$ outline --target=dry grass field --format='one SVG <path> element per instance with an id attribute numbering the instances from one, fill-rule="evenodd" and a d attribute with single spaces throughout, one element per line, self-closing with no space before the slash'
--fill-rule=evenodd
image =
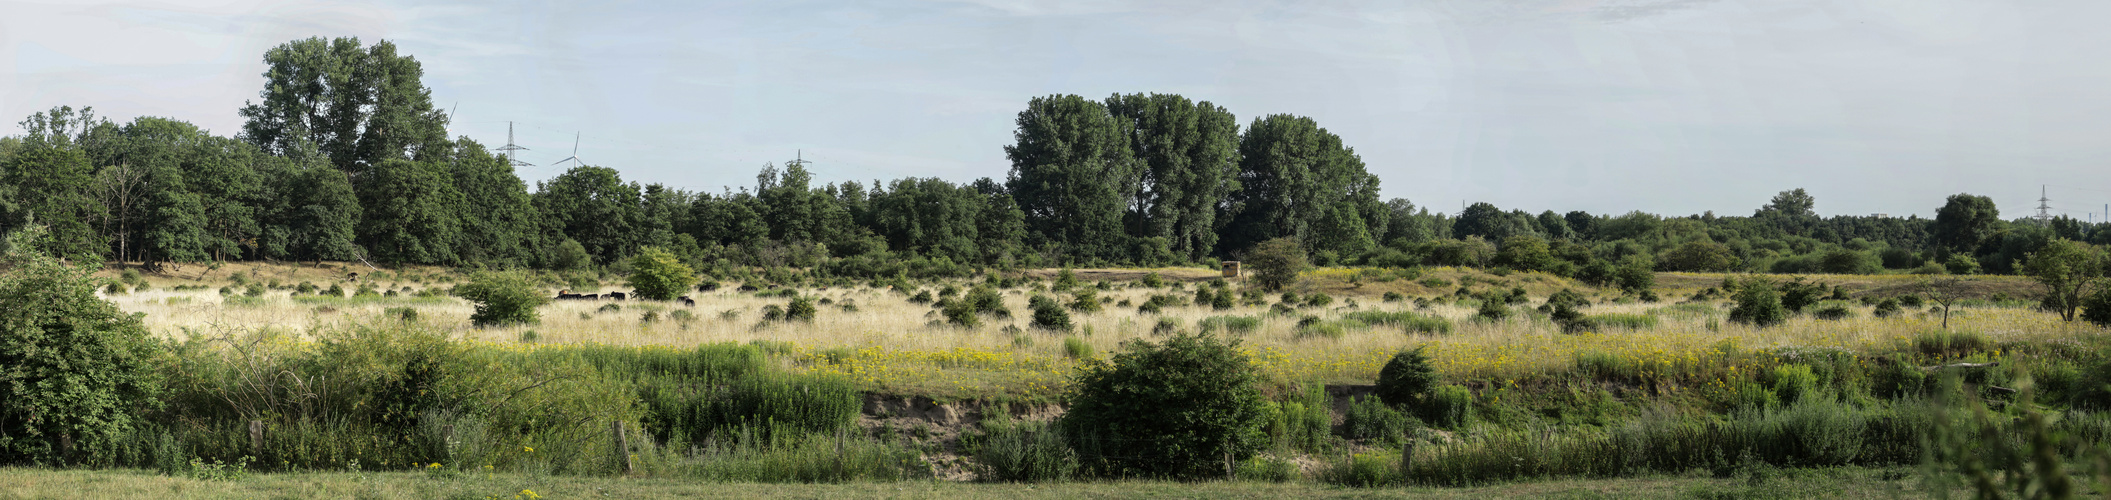
<path id="1" fill-rule="evenodd" d="M 1041 399 L 1061 391 L 1081 356 L 1101 356 L 1128 340 L 1154 338 L 1171 329 L 1195 330 L 1215 317 L 1241 317 L 1251 328 L 1232 332 L 1276 383 L 1368 384 L 1391 353 L 1426 344 L 1441 371 L 1463 379 L 1511 381 L 1573 370 L 1581 357 L 1610 354 L 1635 364 L 1631 369 L 1687 382 L 1695 389 L 1738 365 L 1738 353 L 1780 347 L 1891 350 L 1939 324 L 1940 316 L 1921 307 L 1890 318 L 1875 318 L 1867 305 L 1852 304 L 1852 318 L 1822 321 L 1803 314 L 1776 328 L 1757 329 L 1724 321 L 1729 304 L 1720 298 L 1680 304 L 1695 291 L 1721 283 L 1723 275 L 1659 274 L 1661 303 L 1641 303 L 1553 276 L 1528 272 L 1499 277 L 1468 269 L 1436 268 L 1408 280 L 1383 271 L 1331 268 L 1309 272 L 1294 289 L 1301 297 L 1324 292 L 1331 303 L 1273 312 L 1279 296 L 1269 293 L 1266 304 L 1221 309 L 1181 304 L 1150 314 L 1135 307 L 1154 294 L 1180 296 L 1183 304 L 1215 277 L 1215 271 L 1192 269 L 1078 271 L 1077 276 L 1086 289 L 1106 279 L 1103 311 L 1071 314 L 1075 328 L 1066 333 L 1029 328 L 1028 297 L 1045 289 L 1057 271 L 1036 269 L 1022 274 L 1043 279 L 1001 292 L 1010 318 L 986 318 L 979 328 L 952 327 L 932 305 L 911 302 L 909 293 L 862 286 L 798 289 L 820 305 L 815 320 L 763 322 L 763 308 L 790 301 L 727 288 L 694 294 L 695 307 L 651 301 L 558 301 L 542 307 L 539 325 L 479 329 L 467 323 L 473 305 L 445 295 L 417 297 L 417 291 L 449 289 L 461 277 L 438 267 L 376 272 L 359 264 L 279 265 L 244 263 L 211 270 L 193 265 L 167 275 L 147 275 L 148 289 L 107 296 L 126 311 L 144 313 L 150 330 L 172 338 L 256 328 L 278 328 L 294 331 L 382 319 L 387 308 L 411 308 L 425 321 L 456 332 L 464 339 L 503 344 L 593 344 L 685 346 L 721 342 L 775 342 L 790 369 L 846 374 L 870 392 L 929 396 L 944 399 Z M 1997 341 L 2065 338 L 2101 330 L 2010 304 L 1960 308 L 1950 319 L 1954 328 L 1979 332 Z M 1550 292 L 1576 288 L 1596 303 L 1587 314 L 1625 316 L 1630 327 L 1606 326 L 1592 332 L 1566 334 L 1533 308 Z M 1477 320 L 1474 309 L 1450 300 L 1462 284 L 1474 290 L 1522 288 L 1533 298 L 1505 320 Z M 1361 311 L 1406 311 L 1450 321 L 1450 332 L 1412 332 L 1393 324 L 1369 325 L 1345 319 Z M 1810 276 L 1810 280 L 1839 285 L 1852 292 L 1895 296 L 1915 283 L 1914 276 Z M 302 281 L 353 289 L 344 274 L 361 271 L 365 285 L 397 292 L 396 296 L 326 297 L 293 294 L 289 288 Z M 1974 294 L 2025 296 L 2036 285 L 2019 277 L 1978 277 L 1973 282 Z M 266 287 L 258 297 L 245 297 L 242 285 L 221 293 L 236 277 Z M 1170 284 L 1150 289 L 1131 281 L 1155 271 Z M 605 281 L 600 289 L 574 292 L 623 291 L 620 281 Z M 925 283 L 919 289 L 936 293 L 948 283 Z M 1399 293 L 1404 300 L 1383 301 L 1386 292 Z"/>

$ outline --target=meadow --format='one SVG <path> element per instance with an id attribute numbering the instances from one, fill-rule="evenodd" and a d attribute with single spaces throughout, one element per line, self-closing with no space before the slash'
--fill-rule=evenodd
<path id="1" fill-rule="evenodd" d="M 173 401 L 198 415 L 159 429 L 158 445 L 113 453 L 110 463 L 152 466 L 171 476 L 210 479 L 229 467 L 277 472 L 430 469 L 432 474 L 622 475 L 735 482 L 1059 481 L 1070 473 L 1006 469 L 1055 451 L 1031 438 L 1061 412 L 1075 372 L 1128 342 L 1198 331 L 1233 338 L 1260 372 L 1269 402 L 1269 450 L 1227 471 L 1243 483 L 1366 486 L 1412 484 L 1444 497 L 1471 487 L 1538 482 L 1683 478 L 1693 484 L 1639 496 L 1679 496 L 1728 484 L 1758 485 L 1781 477 L 1834 489 L 1855 481 L 1817 481 L 1828 467 L 1867 467 L 1896 484 L 1942 489 L 1922 459 L 1949 452 L 1948 428 L 1996 432 L 2001 450 L 2030 450 L 2030 431 L 2059 436 L 2040 447 L 2065 458 L 2077 477 L 2105 478 L 2111 419 L 2095 412 L 2104 329 L 2033 309 L 2031 281 L 2017 277 L 1974 277 L 1948 313 L 1918 295 L 1915 276 L 1803 276 L 1829 293 L 1780 325 L 1760 327 L 1728 320 L 1727 275 L 1661 273 L 1655 301 L 1537 273 L 1501 273 L 1462 268 L 1314 270 L 1285 291 L 1264 293 L 1203 269 L 1032 271 L 960 279 L 869 281 L 800 276 L 778 281 L 723 282 L 688 295 L 697 303 L 563 299 L 541 307 L 537 324 L 479 329 L 467 321 L 473 305 L 444 293 L 464 277 L 442 268 L 366 271 L 357 283 L 341 279 L 348 267 L 244 266 L 129 279 L 101 293 L 182 352 Z M 1384 409 L 1367 394 L 1389 358 L 1419 347 L 1451 391 L 1435 413 Z M 1004 312 L 975 314 L 977 327 L 949 322 L 943 304 L 991 291 Z M 1590 328 L 1567 328 L 1539 306 L 1561 292 L 1583 300 Z M 548 289 L 587 293 L 623 290 L 614 278 L 544 273 Z M 422 387 L 460 401 L 439 406 L 402 392 L 422 358 L 445 376 Z M 1067 328 L 1034 325 L 1033 296 L 1053 297 L 1069 311 Z M 274 431 L 261 446 L 225 430 L 259 417 Z M 606 421 L 632 424 L 632 442 L 609 441 Z M 797 299 L 816 308 L 809 320 L 778 318 Z M 302 386 L 318 378 L 361 389 L 334 392 Z M 381 406 L 399 421 L 346 418 Z M 617 448 L 630 451 L 613 472 L 604 458 Z M 2020 424 L 2041 411 L 2053 416 L 2035 428 Z M 1845 496 L 1876 496 L 1864 484 Z M 1973 462 L 1995 470 L 2008 458 Z M 387 429 L 417 421 L 414 433 Z"/>

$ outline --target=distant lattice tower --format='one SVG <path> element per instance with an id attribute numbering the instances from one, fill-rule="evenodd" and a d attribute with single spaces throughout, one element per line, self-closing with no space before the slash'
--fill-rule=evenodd
<path id="1" fill-rule="evenodd" d="M 2048 224 L 2052 217 L 2050 213 L 2049 198 L 2047 194 L 2045 185 L 2041 185 L 2041 193 L 2040 204 L 2037 208 L 2038 212 L 2033 217 L 2041 224 Z"/>
<path id="2" fill-rule="evenodd" d="M 508 132 L 508 141 L 506 145 L 495 149 L 503 152 L 510 165 L 517 167 L 532 167 L 535 165 L 520 161 L 515 158 L 515 151 L 524 150 L 529 149 L 515 144 L 514 137 L 513 122 L 509 121 Z"/>

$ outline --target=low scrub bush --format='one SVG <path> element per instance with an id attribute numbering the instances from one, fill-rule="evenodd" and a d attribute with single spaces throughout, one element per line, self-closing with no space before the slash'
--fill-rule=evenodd
<path id="1" fill-rule="evenodd" d="M 1179 334 L 1159 343 L 1142 340 L 1131 341 L 1108 362 L 1088 365 L 1078 377 L 1069 396 L 1072 405 L 1062 419 L 1063 431 L 1070 436 L 1086 469 L 1100 475 L 1191 478 L 1221 477 L 1227 459 L 1236 462 L 1251 458 L 1263 445 L 1264 403 L 1259 387 L 1260 373 L 1239 349 L 1237 340 L 1220 340 L 1212 336 Z"/>
<path id="2" fill-rule="evenodd" d="M 1198 321 L 1197 326 L 1201 333 L 1211 333 L 1219 330 L 1233 334 L 1242 334 L 1249 333 L 1257 329 L 1261 322 L 1260 318 L 1252 316 L 1215 316 Z"/>
<path id="3" fill-rule="evenodd" d="M 1380 398 L 1374 397 L 1353 398 L 1344 417 L 1343 432 L 1346 438 L 1390 444 L 1400 443 L 1412 432 L 1415 421 L 1408 415 L 1384 403 Z"/>
<path id="4" fill-rule="evenodd" d="M 1077 454 L 1055 426 L 1039 422 L 1016 422 L 1006 417 L 983 420 L 980 424 L 983 435 L 974 448 L 975 468 L 978 480 L 993 482 L 1042 482 L 1069 480 L 1078 468 Z"/>

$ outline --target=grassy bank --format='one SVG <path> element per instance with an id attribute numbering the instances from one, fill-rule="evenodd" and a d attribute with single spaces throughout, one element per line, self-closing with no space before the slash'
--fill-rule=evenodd
<path id="1" fill-rule="evenodd" d="M 405 472 L 373 473 L 319 472 L 292 474 L 256 474 L 237 480 L 203 480 L 164 476 L 141 470 L 58 470 L 0 467 L 0 499 L 146 498 L 212 499 L 221 498 L 426 498 L 437 499 L 530 498 L 524 491 L 541 498 L 1225 498 L 1420 498 L 1445 499 L 1529 498 L 1605 499 L 1620 498 L 1813 498 L 1868 499 L 1931 496 L 1907 470 L 1842 468 L 1726 478 L 1691 476 L 1655 476 L 1608 480 L 1568 480 L 1525 482 L 1470 488 L 1395 487 L 1361 489 L 1300 482 L 1282 483 L 1245 481 L 1177 482 L 1125 481 L 1037 484 L 991 484 L 936 481 L 824 484 L 702 483 L 682 480 L 504 474 L 446 476 Z"/>

